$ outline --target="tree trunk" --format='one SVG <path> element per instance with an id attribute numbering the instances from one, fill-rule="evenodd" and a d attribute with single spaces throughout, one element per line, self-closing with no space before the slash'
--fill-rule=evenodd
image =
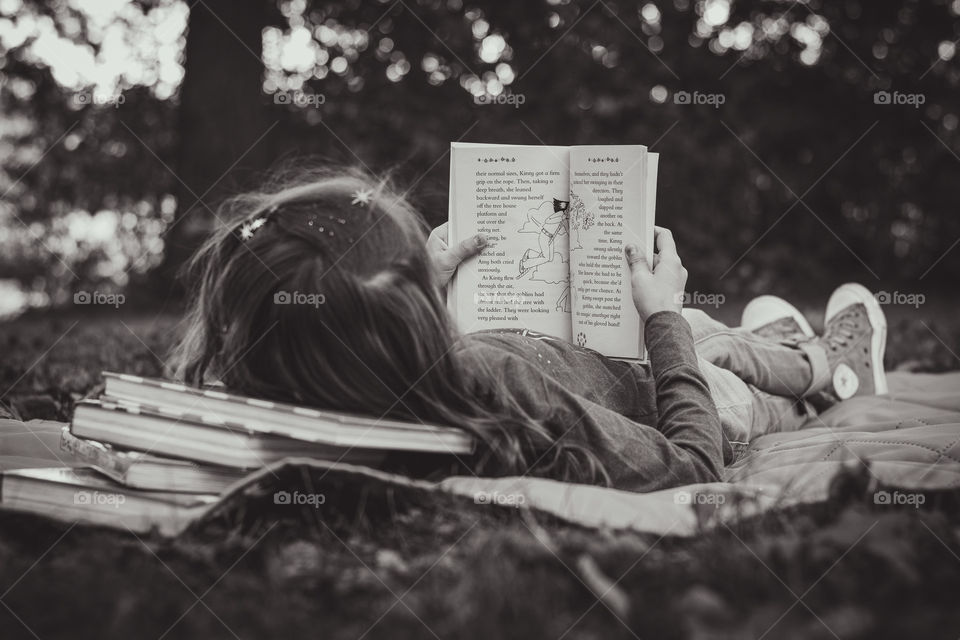
<path id="1" fill-rule="evenodd" d="M 205 0 L 194 4 L 189 17 L 185 56 L 185 75 L 181 89 L 179 115 L 178 192 L 177 221 L 166 237 L 164 262 L 157 272 L 162 289 L 179 294 L 183 292 L 173 283 L 176 272 L 218 222 L 215 213 L 220 202 L 226 197 L 251 186 L 251 179 L 267 167 L 271 156 L 267 131 L 271 124 L 261 97 L 262 72 L 262 30 L 273 17 L 269 0 Z"/>

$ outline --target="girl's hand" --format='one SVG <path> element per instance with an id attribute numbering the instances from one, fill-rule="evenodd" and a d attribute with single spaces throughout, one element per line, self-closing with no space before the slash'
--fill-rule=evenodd
<path id="1" fill-rule="evenodd" d="M 453 276 L 458 266 L 465 260 L 479 253 L 490 244 L 488 238 L 483 234 L 477 234 L 464 240 L 453 247 L 448 246 L 448 223 L 444 223 L 432 231 L 427 241 L 426 248 L 440 286 L 445 287 Z"/>
<path id="2" fill-rule="evenodd" d="M 640 247 L 632 244 L 625 247 L 626 258 L 631 274 L 632 295 L 634 303 L 643 322 L 651 315 L 660 311 L 681 311 L 687 275 L 687 271 L 681 263 L 672 234 L 669 230 L 661 227 L 655 227 L 655 243 L 657 251 L 650 262 L 653 268 L 648 265 L 647 258 Z"/>

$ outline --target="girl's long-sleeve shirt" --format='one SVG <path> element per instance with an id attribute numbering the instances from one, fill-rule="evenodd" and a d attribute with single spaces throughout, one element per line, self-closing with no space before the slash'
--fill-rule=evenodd
<path id="1" fill-rule="evenodd" d="M 645 340 L 649 356 L 649 365 L 615 360 L 555 338 L 524 330 L 503 330 L 464 335 L 458 344 L 459 357 L 468 370 L 476 371 L 476 393 L 489 397 L 491 372 L 501 377 L 519 407 L 545 425 L 555 437 L 584 445 L 594 453 L 607 470 L 615 487 L 635 491 L 650 491 L 684 484 L 719 480 L 724 463 L 732 461 L 732 450 L 721 434 L 720 421 L 706 381 L 698 365 L 691 329 L 680 313 L 661 312 L 648 317 L 645 328 Z"/>

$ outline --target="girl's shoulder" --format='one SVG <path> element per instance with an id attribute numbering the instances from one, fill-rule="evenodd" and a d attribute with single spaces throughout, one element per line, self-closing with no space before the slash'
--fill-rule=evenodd
<path id="1" fill-rule="evenodd" d="M 502 375 L 506 371 L 520 372 L 526 370 L 531 366 L 536 367 L 556 356 L 561 356 L 574 347 L 562 339 L 526 329 L 498 329 L 465 334 L 459 338 L 456 346 L 461 363 L 473 364 L 475 369 L 485 369 L 497 371 Z"/>
<path id="2" fill-rule="evenodd" d="M 553 340 L 558 339 L 520 329 L 514 330 L 494 330 L 465 334 L 458 340 L 454 353 L 460 368 L 472 381 L 474 392 L 480 396 L 510 396 L 524 406 L 533 407 L 542 401 L 544 385 L 544 375 L 539 364 L 544 355 L 537 352 L 544 348 L 544 343 L 539 340 L 546 338 Z"/>
<path id="3" fill-rule="evenodd" d="M 520 347 L 519 333 L 506 330 L 490 330 L 465 334 L 459 337 L 455 346 L 455 350 L 459 355 L 467 357 L 482 357 L 505 356 L 515 352 Z"/>

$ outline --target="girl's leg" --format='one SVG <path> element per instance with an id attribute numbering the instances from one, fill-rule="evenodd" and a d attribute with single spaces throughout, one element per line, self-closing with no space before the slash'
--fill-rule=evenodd
<path id="1" fill-rule="evenodd" d="M 820 390 L 831 378 L 826 353 L 822 347 L 814 343 L 795 344 L 775 342 L 741 329 L 728 327 L 708 316 L 705 312 L 695 309 L 683 309 L 683 315 L 691 326 L 698 354 L 709 363 L 732 372 L 745 382 L 766 393 L 794 399 L 800 399 Z"/>
<path id="2" fill-rule="evenodd" d="M 748 384 L 732 371 L 717 366 L 700 357 L 700 366 L 708 385 L 717 408 L 724 436 L 730 443 L 737 458 L 744 451 L 752 439 L 766 433 L 795 430 L 801 427 L 810 415 L 804 403 L 793 398 L 769 394 Z"/>

